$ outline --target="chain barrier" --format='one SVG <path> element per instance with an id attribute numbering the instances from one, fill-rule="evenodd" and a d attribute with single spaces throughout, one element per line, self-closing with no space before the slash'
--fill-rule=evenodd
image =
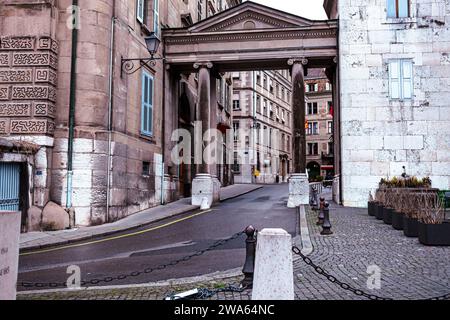
<path id="1" fill-rule="evenodd" d="M 160 271 L 172 266 L 178 265 L 179 263 L 188 261 L 195 257 L 201 256 L 207 252 L 214 250 L 219 247 L 224 245 L 229 242 L 238 238 L 246 232 L 242 231 L 226 239 L 219 240 L 207 248 L 184 257 L 165 264 L 154 267 L 147 268 L 142 271 L 135 271 L 128 274 L 124 274 L 113 277 L 107 277 L 100 279 L 94 279 L 81 281 L 80 285 L 84 288 L 89 287 L 89 285 L 96 285 L 103 282 L 105 283 L 109 283 L 116 280 L 123 280 L 132 277 L 137 277 L 144 274 L 149 274 L 155 271 Z M 17 285 L 24 288 L 52 288 L 67 287 L 67 282 L 50 282 L 46 283 L 34 282 L 21 282 Z"/>
<path id="2" fill-rule="evenodd" d="M 292 250 L 295 254 L 300 256 L 306 264 L 312 267 L 318 274 L 323 276 L 327 278 L 331 282 L 338 285 L 343 289 L 351 292 L 358 296 L 364 297 L 373 300 L 395 300 L 392 298 L 382 297 L 364 292 L 363 290 L 357 289 L 346 283 L 340 281 L 335 277 L 329 274 L 322 268 L 318 266 L 309 258 L 301 253 L 301 251 L 297 246 L 293 246 Z M 445 295 L 440 296 L 426 299 L 419 299 L 422 300 L 450 300 L 450 293 Z"/>

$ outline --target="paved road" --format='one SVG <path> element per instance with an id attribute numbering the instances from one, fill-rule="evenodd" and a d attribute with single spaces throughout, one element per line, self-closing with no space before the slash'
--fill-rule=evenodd
<path id="1" fill-rule="evenodd" d="M 82 278 L 87 280 L 130 273 L 169 262 L 203 249 L 220 239 L 226 238 L 242 230 L 248 225 L 252 224 L 259 230 L 270 227 L 279 227 L 285 229 L 294 236 L 297 231 L 297 214 L 295 210 L 286 208 L 288 189 L 287 185 L 270 185 L 248 194 L 222 203 L 206 213 L 193 212 L 138 229 L 103 238 L 95 239 L 81 245 L 77 244 L 64 248 L 20 256 L 19 266 L 19 281 L 40 282 L 66 281 L 67 277 L 66 270 L 68 265 L 77 265 L 81 268 Z M 245 259 L 245 235 L 242 236 L 211 252 L 173 267 L 143 275 L 109 283 L 113 285 L 140 283 L 201 275 L 241 267 Z"/>

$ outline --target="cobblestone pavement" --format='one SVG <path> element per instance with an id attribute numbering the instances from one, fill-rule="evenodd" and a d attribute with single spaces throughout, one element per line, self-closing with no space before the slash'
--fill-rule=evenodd
<path id="1" fill-rule="evenodd" d="M 316 226 L 317 215 L 310 210 L 307 214 L 307 219 L 314 250 L 308 257 L 315 263 L 339 280 L 365 292 L 379 296 L 403 300 L 408 299 L 421 299 L 444 295 L 450 293 L 450 247 L 430 247 L 420 244 L 417 238 L 408 238 L 404 236 L 402 231 L 397 231 L 373 217 L 368 216 L 367 209 L 347 208 L 331 204 L 330 214 L 333 236 L 320 236 L 321 227 Z M 296 299 L 327 299 L 344 300 L 365 299 L 345 290 L 315 272 L 313 268 L 307 265 L 300 259 L 295 259 L 294 268 Z M 371 265 L 377 265 L 381 270 L 381 290 L 369 290 L 366 285 L 369 275 L 366 268 Z"/>

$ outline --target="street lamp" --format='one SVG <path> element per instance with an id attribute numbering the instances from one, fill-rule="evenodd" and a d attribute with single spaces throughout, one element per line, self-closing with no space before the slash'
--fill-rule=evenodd
<path id="1" fill-rule="evenodd" d="M 156 60 L 165 60 L 165 58 L 155 56 L 158 50 L 161 41 L 153 31 L 150 35 L 144 38 L 147 50 L 150 54 L 150 58 L 135 58 L 127 59 L 121 58 L 121 78 L 124 72 L 129 75 L 134 73 L 146 66 L 150 68 L 156 66 Z M 139 61 L 139 65 L 137 67 L 135 64 L 136 61 Z"/>

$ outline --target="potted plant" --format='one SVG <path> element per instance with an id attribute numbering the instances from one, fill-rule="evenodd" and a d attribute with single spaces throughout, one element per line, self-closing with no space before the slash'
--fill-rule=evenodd
<path id="1" fill-rule="evenodd" d="M 394 205 L 394 209 L 392 213 L 392 227 L 396 230 L 403 230 L 403 218 L 404 214 L 403 213 L 405 209 L 406 193 L 407 195 L 406 189 L 398 189 L 396 193 L 397 199 L 397 200 Z"/>
<path id="2" fill-rule="evenodd" d="M 423 195 L 423 206 L 419 218 L 419 240 L 421 244 L 432 246 L 450 246 L 450 222 L 445 220 L 445 211 L 441 199 L 435 194 L 428 193 L 428 194 Z"/>
<path id="3" fill-rule="evenodd" d="M 417 207 L 418 203 L 417 199 L 412 192 L 407 192 L 407 196 L 405 202 L 405 207 L 403 211 L 404 215 L 403 216 L 403 231 L 405 236 L 410 237 L 418 237 L 418 211 Z"/>
<path id="4" fill-rule="evenodd" d="M 383 212 L 385 197 L 385 190 L 383 189 L 378 189 L 376 195 L 377 203 L 376 205 L 375 216 L 377 220 L 382 220 L 383 218 Z"/>
<path id="5" fill-rule="evenodd" d="M 371 191 L 370 193 L 369 191 L 368 211 L 368 215 L 371 216 L 375 216 L 376 209 L 377 207 L 377 203 L 374 198 Z"/>
<path id="6" fill-rule="evenodd" d="M 394 194 L 393 190 L 389 190 L 389 191 L 385 193 L 385 205 L 383 209 L 383 220 L 385 224 L 392 224 L 392 213 L 394 209 L 393 208 L 393 202 L 395 202 L 395 192 Z"/>

